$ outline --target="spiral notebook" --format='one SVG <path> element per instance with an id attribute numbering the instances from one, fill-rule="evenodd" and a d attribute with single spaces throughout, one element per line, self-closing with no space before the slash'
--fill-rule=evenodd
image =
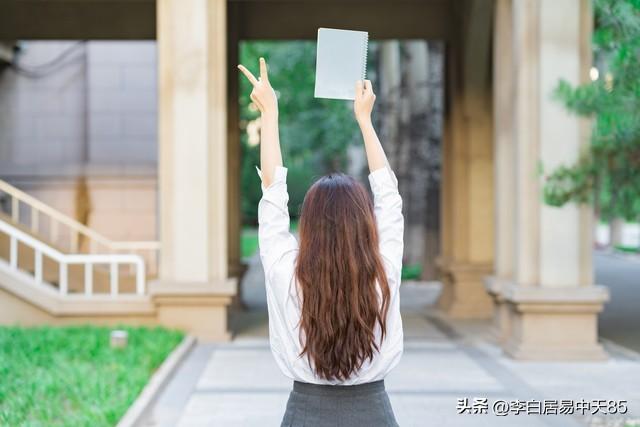
<path id="1" fill-rule="evenodd" d="M 315 98 L 324 98 L 353 100 L 355 96 L 355 85 L 357 80 L 364 79 L 366 75 L 368 40 L 368 32 L 327 28 L 318 28 L 315 89 Z"/>

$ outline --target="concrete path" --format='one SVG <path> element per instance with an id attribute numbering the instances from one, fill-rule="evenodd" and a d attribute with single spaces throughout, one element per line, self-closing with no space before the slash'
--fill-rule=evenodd
<path id="1" fill-rule="evenodd" d="M 595 252 L 594 259 L 596 278 L 596 282 L 609 288 L 611 297 L 599 318 L 599 327 L 600 335 L 619 344 L 640 352 L 640 258 L 636 255 L 626 255 L 602 252 Z"/>
<path id="2" fill-rule="evenodd" d="M 438 283 L 424 285 L 403 284 L 401 294 L 405 335 L 405 351 L 401 362 L 385 381 L 398 422 L 402 426 L 548 426 L 567 427 L 584 425 L 601 426 L 640 426 L 640 357 L 604 344 L 612 357 L 608 361 L 574 363 L 518 362 L 504 356 L 490 335 L 489 321 L 448 321 L 432 307 L 440 290 Z M 264 291 L 259 263 L 253 259 L 242 291 L 253 310 L 234 314 L 231 320 L 238 333 L 233 342 L 220 345 L 198 345 L 157 400 L 140 425 L 147 426 L 279 426 L 291 386 L 291 381 L 280 373 L 270 353 L 267 337 L 267 319 L 260 296 Z M 626 415 L 593 415 L 540 415 L 512 412 L 502 416 L 496 415 L 492 406 L 499 400 L 519 400 L 530 406 L 545 399 L 564 401 L 571 408 L 580 400 L 627 400 L 628 411 Z M 486 399 L 488 407 L 486 414 L 458 414 L 458 400 L 467 398 L 472 406 L 475 398 Z"/>

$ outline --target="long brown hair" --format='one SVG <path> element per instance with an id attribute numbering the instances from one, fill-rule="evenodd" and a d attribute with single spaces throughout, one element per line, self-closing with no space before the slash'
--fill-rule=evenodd
<path id="1" fill-rule="evenodd" d="M 378 247 L 378 237 L 372 200 L 365 187 L 349 175 L 333 173 L 321 178 L 312 185 L 305 196 L 300 215 L 299 228 L 300 243 L 295 270 L 295 275 L 302 291 L 302 306 L 300 324 L 301 340 L 304 333 L 304 345 L 300 355 L 306 354 L 317 376 L 331 380 L 344 380 L 360 368 L 366 359 L 372 360 L 375 352 L 380 350 L 375 338 L 376 323 L 381 327 L 381 343 L 386 334 L 386 318 L 389 306 L 390 293 L 387 278 Z M 378 293 L 376 282 L 381 286 Z"/>

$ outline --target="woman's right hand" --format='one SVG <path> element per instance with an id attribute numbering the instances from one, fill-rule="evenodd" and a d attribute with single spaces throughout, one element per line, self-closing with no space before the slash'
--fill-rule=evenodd
<path id="1" fill-rule="evenodd" d="M 252 84 L 253 85 L 253 89 L 250 95 L 251 100 L 256 104 L 262 115 L 277 115 L 278 111 L 277 96 L 268 79 L 267 66 L 265 59 L 260 57 L 260 76 L 257 80 L 252 73 L 247 68 L 240 64 L 239 63 L 238 67 Z"/>
<path id="2" fill-rule="evenodd" d="M 354 104 L 354 111 L 356 119 L 360 124 L 370 121 L 373 107 L 375 102 L 376 96 L 373 90 L 370 80 L 358 80 L 356 83 L 356 89 Z"/>

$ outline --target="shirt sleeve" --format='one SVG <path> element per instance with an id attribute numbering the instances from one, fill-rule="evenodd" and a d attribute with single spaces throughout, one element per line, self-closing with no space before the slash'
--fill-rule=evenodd
<path id="1" fill-rule="evenodd" d="M 389 166 L 385 166 L 370 173 L 368 177 L 374 198 L 374 207 L 379 237 L 379 249 L 382 257 L 393 270 L 389 274 L 399 286 L 402 267 L 403 249 L 404 218 L 402 211 L 402 199 L 398 190 L 398 182 L 396 176 Z"/>
<path id="2" fill-rule="evenodd" d="M 296 239 L 290 232 L 290 220 L 288 208 L 288 194 L 286 180 L 287 168 L 280 166 L 276 166 L 273 182 L 267 187 L 261 182 L 262 196 L 258 206 L 258 218 L 259 226 L 258 235 L 259 251 L 266 278 L 271 278 L 274 268 L 285 255 L 298 249 L 298 243 Z M 256 165 L 256 169 L 261 180 L 263 176 L 260 170 Z"/>

